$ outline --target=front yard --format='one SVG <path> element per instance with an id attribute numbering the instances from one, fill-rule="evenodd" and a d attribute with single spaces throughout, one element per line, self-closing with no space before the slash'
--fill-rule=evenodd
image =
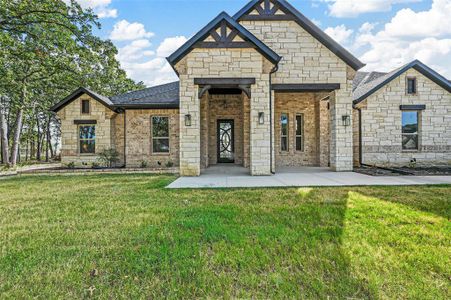
<path id="1" fill-rule="evenodd" d="M 163 188 L 175 177 L 142 175 L 24 176 L 0 180 L 0 298 L 128 298 L 186 298 L 201 297 L 282 298 L 387 298 L 446 299 L 451 297 L 451 245 L 451 186 L 403 187 L 244 189 L 218 190 L 167 190 Z"/>

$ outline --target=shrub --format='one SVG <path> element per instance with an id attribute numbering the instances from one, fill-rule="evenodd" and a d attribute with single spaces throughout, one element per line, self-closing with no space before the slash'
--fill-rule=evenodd
<path id="1" fill-rule="evenodd" d="M 75 167 L 75 163 L 73 162 L 71 162 L 67 164 L 67 167 L 70 169 L 74 169 Z"/>
<path id="2" fill-rule="evenodd" d="M 96 169 L 100 168 L 100 164 L 97 162 L 93 162 L 92 164 L 92 168 L 95 169 Z"/>
<path id="3" fill-rule="evenodd" d="M 104 165 L 110 168 L 113 167 L 114 164 L 119 161 L 119 154 L 115 149 L 111 148 L 104 150 L 98 154 L 99 156 L 98 160 Z"/>
<path id="4" fill-rule="evenodd" d="M 148 162 L 146 160 L 142 160 L 140 163 L 140 167 L 143 168 L 147 168 L 148 166 Z"/>
<path id="5" fill-rule="evenodd" d="M 166 167 L 169 168 L 173 167 L 174 165 L 175 164 L 171 161 L 169 161 L 166 163 Z"/>

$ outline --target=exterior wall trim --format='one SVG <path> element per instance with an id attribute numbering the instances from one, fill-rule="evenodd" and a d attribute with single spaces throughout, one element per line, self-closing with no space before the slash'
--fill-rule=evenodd
<path id="1" fill-rule="evenodd" d="M 400 105 L 400 110 L 424 110 L 426 109 L 426 105 Z"/>
<path id="2" fill-rule="evenodd" d="M 338 83 L 327 84 L 317 83 L 319 84 L 312 83 L 314 84 L 272 84 L 272 90 L 279 92 L 320 92 L 324 91 L 327 92 L 331 92 L 335 90 L 340 89 L 340 84 Z"/>

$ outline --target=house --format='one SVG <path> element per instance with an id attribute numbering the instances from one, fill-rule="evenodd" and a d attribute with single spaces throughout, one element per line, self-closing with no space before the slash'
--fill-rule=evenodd
<path id="1" fill-rule="evenodd" d="M 270 175 L 283 166 L 316 166 L 329 167 L 336 171 L 349 171 L 358 164 L 385 165 L 405 165 L 415 158 L 417 163 L 434 164 L 451 163 L 451 85 L 448 80 L 420 62 L 415 61 L 389 73 L 371 72 L 357 72 L 365 65 L 327 35 L 285 0 L 252 0 L 232 17 L 223 11 L 167 59 L 179 77 L 180 81 L 108 98 L 84 88 L 79 89 L 52 108 L 61 120 L 63 163 L 93 163 L 102 149 L 115 148 L 120 154 L 121 164 L 131 168 L 146 164 L 152 167 L 173 165 L 179 167 L 181 176 L 196 176 L 209 166 L 221 163 L 231 163 L 247 167 L 251 175 Z"/>

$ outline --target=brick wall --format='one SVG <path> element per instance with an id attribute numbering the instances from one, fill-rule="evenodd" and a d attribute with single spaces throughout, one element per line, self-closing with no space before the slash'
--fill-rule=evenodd
<path id="1" fill-rule="evenodd" d="M 321 97 L 317 97 L 316 93 L 275 93 L 275 153 L 276 167 L 289 166 L 327 166 L 328 160 L 328 146 L 329 142 L 327 102 L 321 102 Z M 289 126 L 288 151 L 281 151 L 281 126 L 280 119 L 282 113 L 286 113 L 289 118 Z M 303 115 L 303 140 L 304 146 L 302 151 L 296 150 L 296 115 Z"/>
<path id="2" fill-rule="evenodd" d="M 361 103 L 363 128 L 362 132 L 363 146 L 363 163 L 387 166 L 407 165 L 412 158 L 416 158 L 418 164 L 451 164 L 451 94 L 414 69 L 409 69 L 377 92 Z M 426 105 L 426 109 L 420 112 L 419 144 L 420 151 L 402 151 L 402 136 L 401 111 L 398 107 L 402 105 Z M 417 95 L 406 95 L 406 76 L 413 76 L 417 78 Z"/>
<path id="3" fill-rule="evenodd" d="M 126 120 L 126 163 L 127 167 L 140 167 L 143 161 L 147 162 L 148 167 L 165 167 L 168 162 L 172 162 L 175 166 L 179 166 L 179 111 L 176 109 L 163 109 L 159 110 L 155 109 L 148 109 L 144 110 L 126 110 L 125 116 Z M 152 153 L 151 122 L 151 116 L 165 116 L 169 117 L 169 130 L 170 138 L 169 142 L 170 148 L 170 153 Z"/>

